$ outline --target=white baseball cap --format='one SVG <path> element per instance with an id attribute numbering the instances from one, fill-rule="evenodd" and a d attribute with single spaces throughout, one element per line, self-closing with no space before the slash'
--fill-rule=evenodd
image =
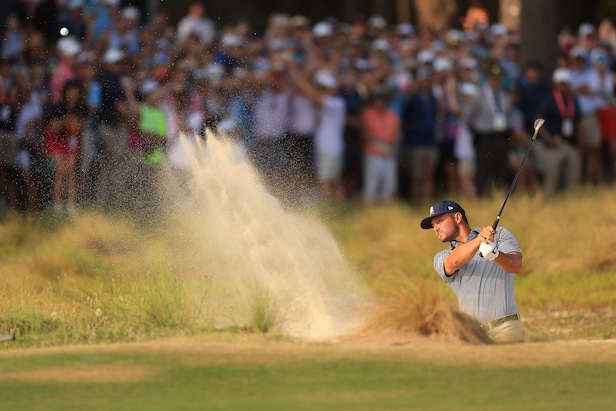
<path id="1" fill-rule="evenodd" d="M 569 54 L 571 58 L 586 58 L 587 54 L 587 52 L 584 48 L 579 46 L 576 46 L 571 49 Z"/>
<path id="2" fill-rule="evenodd" d="M 368 26 L 372 28 L 378 29 L 382 29 L 386 28 L 387 24 L 386 20 L 382 16 L 376 15 L 370 17 L 367 22 Z"/>
<path id="3" fill-rule="evenodd" d="M 130 20 L 139 20 L 141 16 L 141 13 L 136 7 L 132 6 L 128 6 L 124 8 L 123 8 L 121 12 L 121 16 L 123 19 Z"/>
<path id="4" fill-rule="evenodd" d="M 459 92 L 463 95 L 471 97 L 476 97 L 478 94 L 478 86 L 470 82 L 464 82 L 460 84 L 459 88 Z"/>
<path id="5" fill-rule="evenodd" d="M 57 41 L 57 48 L 60 53 L 66 56 L 75 56 L 81 53 L 82 49 L 81 44 L 77 40 L 72 37 L 64 37 Z"/>
<path id="6" fill-rule="evenodd" d="M 123 60 L 124 58 L 124 53 L 120 50 L 116 48 L 111 48 L 107 50 L 103 56 L 103 62 L 106 63 L 112 64 L 117 63 Z"/>
<path id="7" fill-rule="evenodd" d="M 561 83 L 571 84 L 572 77 L 571 72 L 569 69 L 563 68 L 557 68 L 554 72 L 552 78 L 554 84 Z"/>
<path id="8" fill-rule="evenodd" d="M 439 57 L 434 60 L 433 65 L 433 70 L 436 72 L 443 72 L 450 71 L 453 69 L 453 65 L 452 60 L 446 57 Z"/>
<path id="9" fill-rule="evenodd" d="M 315 25 L 313 29 L 313 33 L 315 37 L 325 37 L 330 36 L 333 34 L 333 30 L 331 26 L 328 22 L 320 22 L 316 24 Z"/>
<path id="10" fill-rule="evenodd" d="M 432 51 L 423 49 L 419 52 L 417 56 L 417 60 L 420 64 L 431 63 L 434 59 L 434 54 Z"/>
<path id="11" fill-rule="evenodd" d="M 578 35 L 582 36 L 593 35 L 596 33 L 595 27 L 590 23 L 586 22 L 586 23 L 581 24 L 578 29 Z"/>
<path id="12" fill-rule="evenodd" d="M 337 80 L 333 73 L 326 69 L 320 69 L 315 72 L 313 80 L 314 79 L 315 83 L 321 86 L 328 89 L 333 89 L 337 88 L 338 84 Z"/>
<path id="13" fill-rule="evenodd" d="M 141 87 L 141 92 L 144 94 L 148 94 L 160 88 L 159 83 L 153 80 L 146 80 Z"/>

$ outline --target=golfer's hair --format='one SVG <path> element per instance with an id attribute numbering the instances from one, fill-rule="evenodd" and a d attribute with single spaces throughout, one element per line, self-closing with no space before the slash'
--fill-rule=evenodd
<path id="1" fill-rule="evenodd" d="M 465 214 L 466 213 L 461 213 L 462 215 L 462 220 L 465 224 L 470 226 L 469 222 Z"/>

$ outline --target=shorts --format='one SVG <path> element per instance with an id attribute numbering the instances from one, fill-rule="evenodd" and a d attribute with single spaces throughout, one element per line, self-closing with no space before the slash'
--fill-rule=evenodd
<path id="1" fill-rule="evenodd" d="M 418 180 L 424 177 L 424 171 L 427 165 L 437 166 L 436 165 L 439 159 L 439 152 L 437 147 L 414 147 L 408 148 L 402 148 L 400 155 L 400 167 L 405 171 L 410 174 L 413 179 Z"/>
<path id="2" fill-rule="evenodd" d="M 588 149 L 599 148 L 601 144 L 601 136 L 599 126 L 598 118 L 596 114 L 588 114 L 581 117 L 580 121 L 581 133 L 581 146 Z"/>
<path id="3" fill-rule="evenodd" d="M 461 176 L 471 176 L 469 177 L 475 176 L 476 172 L 476 168 L 475 159 L 459 159 L 458 162 L 458 174 Z"/>
<path id="4" fill-rule="evenodd" d="M 454 153 L 455 140 L 446 141 L 440 143 L 439 148 L 439 160 L 445 162 L 452 162 L 456 160 Z"/>
<path id="5" fill-rule="evenodd" d="M 18 137 L 16 133 L 12 131 L 4 130 L 0 130 L 0 167 L 5 167 L 10 168 L 15 165 L 15 160 L 17 151 L 18 143 Z"/>
<path id="6" fill-rule="evenodd" d="M 334 155 L 323 153 L 318 153 L 318 161 L 317 168 L 318 176 L 319 180 L 328 182 L 332 182 L 339 179 L 341 177 L 343 168 L 343 155 Z"/>

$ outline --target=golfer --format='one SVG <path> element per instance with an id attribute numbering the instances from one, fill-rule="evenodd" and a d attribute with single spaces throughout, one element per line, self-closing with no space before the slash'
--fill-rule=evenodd
<path id="1" fill-rule="evenodd" d="M 523 342 L 524 334 L 514 293 L 515 274 L 521 273 L 522 265 L 522 254 L 517 240 L 510 231 L 502 227 L 495 229 L 489 226 L 482 229 L 476 228 L 471 231 L 464 209 L 455 202 L 446 199 L 433 205 L 428 216 L 421 221 L 421 228 L 434 230 L 437 236 L 443 242 L 449 242 L 450 248 L 437 253 L 434 258 L 434 267 L 437 272 L 456 294 L 460 309 L 478 319 L 490 338 L 497 343 Z"/>

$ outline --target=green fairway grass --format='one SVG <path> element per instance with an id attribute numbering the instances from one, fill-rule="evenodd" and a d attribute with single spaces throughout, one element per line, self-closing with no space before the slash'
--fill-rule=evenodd
<path id="1" fill-rule="evenodd" d="M 351 346 L 275 341 L 259 337 L 228 336 L 223 338 L 209 337 L 101 347 L 66 347 L 52 350 L 32 349 L 0 355 L 0 410 L 127 410 L 500 410 L 612 410 L 616 397 L 616 343 L 602 342 L 536 343 L 503 347 L 430 344 L 424 343 L 399 347 Z"/>

